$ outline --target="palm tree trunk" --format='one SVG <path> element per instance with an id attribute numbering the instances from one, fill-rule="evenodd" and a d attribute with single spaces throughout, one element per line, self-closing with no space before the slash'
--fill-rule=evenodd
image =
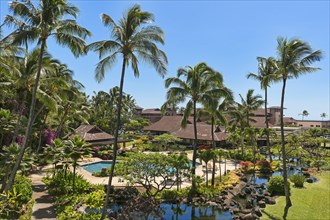
<path id="1" fill-rule="evenodd" d="M 206 187 L 208 187 L 208 161 L 206 164 Z"/>
<path id="2" fill-rule="evenodd" d="M 267 106 L 267 100 L 268 102 L 267 94 L 268 96 L 267 91 L 267 86 L 265 89 L 265 121 L 267 130 L 270 128 L 269 127 L 268 115 Z M 266 142 L 269 156 L 270 162 L 272 162 L 272 158 L 271 153 L 270 143 L 269 132 L 267 131 L 266 134 Z"/>
<path id="3" fill-rule="evenodd" d="M 75 192 L 75 179 L 76 169 L 77 163 L 78 162 L 74 161 L 73 166 L 73 180 L 72 185 L 73 195 Z"/>
<path id="4" fill-rule="evenodd" d="M 195 171 L 196 167 L 197 149 L 197 126 L 196 119 L 197 115 L 196 110 L 196 101 L 193 101 L 194 114 L 193 118 L 194 130 L 194 140 L 193 153 L 193 157 L 192 172 L 192 189 L 194 192 L 196 188 Z"/>
<path id="5" fill-rule="evenodd" d="M 117 122 L 114 139 L 114 144 L 113 157 L 111 169 L 110 171 L 108 183 L 106 196 L 105 201 L 103 206 L 102 215 L 101 219 L 103 220 L 105 218 L 107 206 L 109 202 L 110 189 L 111 189 L 113 175 L 116 162 L 117 153 L 118 149 L 117 148 L 118 143 L 118 139 L 120 123 L 121 110 L 122 102 L 122 98 L 124 81 L 126 62 L 126 57 L 124 56 L 123 60 L 121 77 L 120 84 L 120 89 L 118 103 L 117 118 Z"/>
<path id="6" fill-rule="evenodd" d="M 42 131 L 42 127 L 40 130 L 40 135 L 39 140 L 38 147 L 36 152 L 38 153 L 40 151 L 41 145 Z M 43 121 L 43 125 L 45 125 L 48 115 L 49 112 L 48 111 L 46 115 L 45 116 L 45 117 Z"/>
<path id="7" fill-rule="evenodd" d="M 38 69 L 36 77 L 32 95 L 32 100 L 30 108 L 28 123 L 22 148 L 21 149 L 20 153 L 9 178 L 8 183 L 6 186 L 5 191 L 8 192 L 11 188 L 14 182 L 15 177 L 21 163 L 25 151 L 27 147 L 30 134 L 31 134 L 33 122 L 35 106 L 36 102 L 36 96 L 37 90 L 39 83 L 41 72 L 43 56 L 43 54 L 46 44 L 46 39 L 42 39 L 40 52 L 38 60 Z"/>
<path id="8" fill-rule="evenodd" d="M 221 183 L 222 179 L 221 166 L 221 154 L 219 154 L 219 171 L 220 177 L 220 181 L 219 186 Z"/>
<path id="9" fill-rule="evenodd" d="M 18 132 L 20 124 L 20 121 L 23 114 L 24 107 L 24 103 L 26 99 L 27 95 L 27 91 L 24 91 L 23 97 L 22 101 L 20 105 L 19 113 L 16 125 L 15 126 L 14 132 L 11 143 L 13 144 L 15 142 Z"/>
<path id="10" fill-rule="evenodd" d="M 283 168 L 283 173 L 284 185 L 286 201 L 286 205 L 284 209 L 284 213 L 283 217 L 285 220 L 288 212 L 288 210 L 292 205 L 290 197 L 289 186 L 287 174 L 286 155 L 285 143 L 284 130 L 284 122 L 283 118 L 284 108 L 284 102 L 285 92 L 286 82 L 286 78 L 284 78 L 283 81 L 282 93 L 281 102 L 280 116 L 281 124 L 281 143 Z"/>
<path id="11" fill-rule="evenodd" d="M 56 138 L 59 138 L 60 134 L 62 130 L 63 125 L 65 120 L 65 116 L 67 115 L 69 107 L 69 102 L 64 108 L 65 110 L 63 114 L 63 116 L 60 121 L 59 125 L 56 131 Z"/>
<path id="12" fill-rule="evenodd" d="M 243 157 L 244 155 L 244 141 L 243 130 L 241 127 L 240 131 L 241 141 L 241 151 Z"/>
<path id="13" fill-rule="evenodd" d="M 213 149 L 215 153 L 215 147 L 216 149 L 214 138 L 214 117 L 212 117 L 211 129 L 212 143 Z M 216 167 L 215 162 L 216 164 L 215 159 L 215 157 L 213 157 L 212 162 L 213 169 L 212 170 L 212 178 L 211 183 L 212 187 L 214 187 L 215 179 L 215 165 Z"/>

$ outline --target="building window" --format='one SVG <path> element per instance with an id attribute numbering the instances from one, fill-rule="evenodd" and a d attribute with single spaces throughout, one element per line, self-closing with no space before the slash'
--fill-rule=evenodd
<path id="1" fill-rule="evenodd" d="M 300 124 L 298 125 L 302 127 L 304 125 Z"/>
<path id="2" fill-rule="evenodd" d="M 316 125 L 316 127 L 320 127 L 320 125 Z"/>
<path id="3" fill-rule="evenodd" d="M 310 125 L 310 127 L 314 127 L 314 125 Z"/>

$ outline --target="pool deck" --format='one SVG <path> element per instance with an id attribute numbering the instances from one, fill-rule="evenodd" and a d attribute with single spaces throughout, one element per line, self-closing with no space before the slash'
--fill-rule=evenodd
<path id="1" fill-rule="evenodd" d="M 93 174 L 80 167 L 77 170 L 77 174 L 79 174 L 83 175 L 86 180 L 93 184 L 100 184 L 104 185 L 108 184 L 109 177 L 96 177 L 91 175 Z M 127 186 L 129 182 L 125 181 L 122 177 L 118 177 L 114 176 L 112 181 L 112 185 L 115 186 Z M 196 167 L 196 175 L 198 176 L 205 177 L 206 170 L 205 167 L 205 163 L 202 163 L 202 165 Z M 80 166 L 83 165 L 96 162 L 103 161 L 105 161 L 99 158 L 85 158 L 81 163 L 80 161 Z M 233 161 L 229 160 L 227 160 L 226 170 L 233 170 L 235 169 L 235 165 Z M 181 186 L 183 187 L 187 187 L 191 185 L 191 181 L 184 181 Z M 221 171 L 222 175 L 225 171 L 224 168 L 225 166 L 223 161 L 221 164 Z M 216 175 L 219 175 L 218 164 L 217 162 L 216 167 Z M 192 159 L 192 153 L 188 153 L 188 157 L 191 161 Z M 211 178 L 211 172 L 208 173 L 209 179 L 210 180 Z M 162 153 L 166 155 L 167 155 L 167 152 L 160 152 Z M 151 152 L 144 152 L 147 153 L 153 153 Z M 211 162 L 209 162 L 210 166 Z M 199 160 L 196 161 L 199 162 Z M 161 181 L 160 178 L 159 181 Z"/>

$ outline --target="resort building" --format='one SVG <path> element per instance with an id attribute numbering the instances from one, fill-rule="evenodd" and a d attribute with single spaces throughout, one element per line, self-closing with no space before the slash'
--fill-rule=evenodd
<path id="1" fill-rule="evenodd" d="M 163 116 L 160 120 L 146 127 L 142 130 L 148 131 L 155 135 L 158 135 L 166 133 L 171 134 L 183 140 L 184 142 L 189 144 L 193 142 L 194 138 L 194 128 L 192 119 L 188 119 L 188 122 L 186 128 L 182 128 L 181 125 L 182 116 Z M 211 125 L 204 122 L 199 121 L 197 124 L 197 137 L 201 145 L 202 144 L 212 144 Z M 214 131 L 214 138 L 217 145 L 221 145 L 226 140 L 228 135 L 224 132 L 217 126 Z"/>
<path id="2" fill-rule="evenodd" d="M 74 133 L 69 136 L 68 138 L 70 139 L 74 137 L 76 135 L 92 146 L 97 146 L 112 145 L 114 142 L 114 137 L 111 135 L 105 132 L 99 128 L 95 125 L 81 125 L 76 129 L 75 129 Z M 131 141 L 129 140 L 120 139 L 119 138 L 118 143 L 124 143 L 125 147 L 125 143 Z"/>

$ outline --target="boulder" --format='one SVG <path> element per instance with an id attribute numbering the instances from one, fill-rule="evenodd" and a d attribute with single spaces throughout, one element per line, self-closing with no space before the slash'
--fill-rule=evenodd
<path id="1" fill-rule="evenodd" d="M 248 180 L 246 176 L 244 176 L 239 179 L 244 182 L 248 182 Z"/>
<path id="2" fill-rule="evenodd" d="M 247 214 L 252 213 L 252 209 L 242 209 L 240 212 L 244 214 Z"/>
<path id="3" fill-rule="evenodd" d="M 238 208 L 234 208 L 230 209 L 230 212 L 234 214 L 241 212 L 240 211 L 240 209 Z"/>
<path id="4" fill-rule="evenodd" d="M 256 216 L 255 216 L 251 213 L 247 214 L 242 217 L 242 220 L 256 220 L 257 219 Z"/>
<path id="5" fill-rule="evenodd" d="M 308 183 L 313 183 L 315 181 L 311 178 L 307 178 L 306 181 Z"/>
<path id="6" fill-rule="evenodd" d="M 218 204 L 214 202 L 210 201 L 206 202 L 206 205 L 212 207 L 218 207 Z"/>
<path id="7" fill-rule="evenodd" d="M 258 201 L 262 200 L 266 197 L 262 194 L 257 193 L 256 195 L 257 201 Z"/>
<path id="8" fill-rule="evenodd" d="M 275 199 L 269 196 L 266 196 L 265 199 L 266 204 L 272 204 L 270 205 L 276 204 L 276 203 Z"/>
<path id="9" fill-rule="evenodd" d="M 266 206 L 266 205 L 265 201 L 260 201 L 257 203 L 260 208 L 265 208 Z"/>
<path id="10" fill-rule="evenodd" d="M 254 212 L 256 216 L 261 217 L 262 215 L 262 213 L 260 209 L 259 208 L 255 208 Z"/>

